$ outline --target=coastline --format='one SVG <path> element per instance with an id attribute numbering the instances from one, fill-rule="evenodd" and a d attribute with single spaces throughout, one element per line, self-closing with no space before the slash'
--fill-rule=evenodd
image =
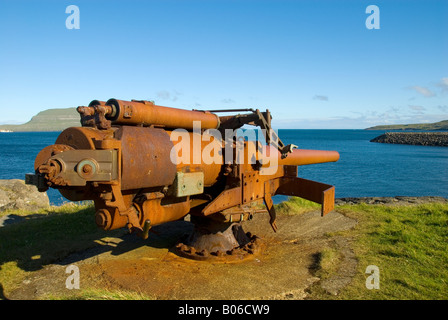
<path id="1" fill-rule="evenodd" d="M 397 144 L 417 145 L 430 146 L 437 146 L 448 147 L 448 132 L 388 132 L 375 138 L 369 141 L 372 142 L 382 143 Z"/>
<path id="2" fill-rule="evenodd" d="M 382 205 L 402 205 L 419 204 L 440 202 L 444 203 L 448 203 L 448 199 L 440 196 L 397 196 L 393 197 L 355 197 L 335 198 L 335 205 L 355 205 L 359 204 Z"/>

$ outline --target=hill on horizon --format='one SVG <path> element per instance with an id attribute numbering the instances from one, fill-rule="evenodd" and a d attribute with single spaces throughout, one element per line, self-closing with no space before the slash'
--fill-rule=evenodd
<path id="1" fill-rule="evenodd" d="M 13 125 L 0 125 L 0 130 L 8 130 L 16 132 L 23 132 L 56 131 L 62 131 L 69 127 L 77 127 L 81 126 L 79 113 L 77 112 L 76 108 L 62 108 L 60 109 L 48 109 L 40 112 L 36 115 L 31 118 L 31 120 L 23 124 Z"/>
<path id="2" fill-rule="evenodd" d="M 380 125 L 364 129 L 367 130 L 426 130 L 430 131 L 435 130 L 448 130 L 448 120 L 444 120 L 434 123 L 427 123 L 413 124 L 391 125 Z"/>

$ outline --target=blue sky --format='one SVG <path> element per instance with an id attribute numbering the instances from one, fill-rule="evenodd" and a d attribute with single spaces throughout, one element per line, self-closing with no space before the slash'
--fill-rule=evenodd
<path id="1" fill-rule="evenodd" d="M 268 108 L 272 113 L 274 126 L 278 128 L 329 128 L 356 129 L 381 124 L 430 122 L 448 119 L 448 1 L 285 1 L 226 0 L 82 1 L 12 1 L 0 0 L 0 123 L 25 122 L 38 112 L 50 108 L 64 108 L 86 105 L 93 99 L 106 100 L 110 98 L 155 100 L 156 104 L 187 109 Z M 80 29 L 67 29 L 65 9 L 70 5 L 77 5 L 80 11 Z M 369 15 L 365 12 L 368 5 L 377 5 L 380 11 L 380 29 L 367 29 L 365 23 Z"/>

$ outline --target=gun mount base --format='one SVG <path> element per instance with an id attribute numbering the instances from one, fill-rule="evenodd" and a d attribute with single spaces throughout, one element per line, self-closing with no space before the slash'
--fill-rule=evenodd
<path id="1" fill-rule="evenodd" d="M 180 241 L 175 247 L 175 252 L 180 256 L 191 259 L 198 260 L 208 260 L 225 262 L 246 260 L 248 258 L 252 257 L 261 252 L 263 247 L 261 239 L 249 232 L 245 233 L 240 223 L 232 222 L 234 223 L 222 222 L 211 219 L 196 217 L 192 217 L 191 221 L 194 225 L 194 229 L 192 233 Z"/>

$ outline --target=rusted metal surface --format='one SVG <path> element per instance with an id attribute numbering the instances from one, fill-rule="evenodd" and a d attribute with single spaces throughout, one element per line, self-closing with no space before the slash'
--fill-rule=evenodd
<path id="1" fill-rule="evenodd" d="M 121 190 L 132 190 L 144 188 L 169 186 L 173 184 L 176 172 L 176 167 L 170 160 L 170 152 L 173 146 L 169 135 L 162 129 L 125 126 L 121 126 L 115 133 L 115 138 L 121 142 L 122 163 Z"/>
<path id="2" fill-rule="evenodd" d="M 125 227 L 146 239 L 153 226 L 182 219 L 189 214 L 196 226 L 195 232 L 176 247 L 176 251 L 183 256 L 195 259 L 242 259 L 259 251 L 261 247 L 256 237 L 244 233 L 240 224 L 250 219 L 260 211 L 269 212 L 271 228 L 277 232 L 275 207 L 271 198 L 277 194 L 301 197 L 322 204 L 322 216 L 334 209 L 334 186 L 316 182 L 297 177 L 297 166 L 338 161 L 340 155 L 336 151 L 304 150 L 292 145 L 285 145 L 272 130 L 270 112 L 250 109 L 237 109 L 250 113 L 219 117 L 211 111 L 191 111 L 158 106 L 148 101 L 127 101 L 111 99 L 106 101 L 94 100 L 86 107 L 78 107 L 82 128 L 68 128 L 61 133 L 53 145 L 45 148 L 36 156 L 34 167 L 36 173 L 25 176 L 27 183 L 37 185 L 42 192 L 50 187 L 58 189 L 64 197 L 72 201 L 93 200 L 96 208 L 95 222 L 99 227 L 108 230 Z M 266 144 L 234 136 L 223 138 L 219 134 L 229 129 L 236 130 L 244 125 L 253 125 L 262 129 Z M 251 205 L 263 203 L 265 210 Z M 211 133 L 205 129 L 219 129 Z"/>
<path id="3" fill-rule="evenodd" d="M 188 236 L 177 244 L 175 248 L 177 253 L 184 257 L 197 260 L 229 261 L 242 260 L 252 257 L 261 251 L 262 244 L 260 239 L 256 236 L 249 233 L 245 233 L 240 223 L 232 222 L 218 222 L 212 219 L 206 219 L 198 217 L 191 217 L 194 224 L 194 232 Z"/>
<path id="4" fill-rule="evenodd" d="M 212 161 L 203 162 L 202 152 L 207 149 L 222 149 L 222 141 L 215 139 L 210 135 L 205 132 L 202 133 L 186 131 L 180 133 L 180 135 L 169 130 L 166 131 L 170 135 L 172 144 L 174 148 L 173 153 L 174 157 L 166 161 L 174 161 L 177 172 L 192 172 L 199 171 L 204 173 L 204 187 L 209 187 L 217 183 L 223 169 L 222 163 L 216 163 Z M 191 146 L 185 150 L 181 148 L 182 145 L 186 145 Z M 187 156 L 182 153 L 186 151 L 190 151 Z M 218 156 L 222 158 L 222 155 Z"/>
<path id="5" fill-rule="evenodd" d="M 195 260 L 209 260 L 214 262 L 219 261 L 225 262 L 236 261 L 242 261 L 247 259 L 254 258 L 263 250 L 263 244 L 261 239 L 255 235 L 251 235 L 249 232 L 245 234 L 249 241 L 244 245 L 236 245 L 229 250 L 217 250 L 211 252 L 205 249 L 198 249 L 194 246 L 198 243 L 193 243 L 192 245 L 188 245 L 181 243 L 176 244 L 175 250 L 178 255 L 187 258 Z M 214 243 L 216 241 L 227 242 L 222 239 L 226 237 L 215 236 L 217 238 L 207 237 L 203 237 L 201 241 Z"/>
<path id="6" fill-rule="evenodd" d="M 279 183 L 279 186 L 275 194 L 279 194 L 299 197 L 318 203 L 322 204 L 322 208 L 321 213 L 323 217 L 325 215 L 334 209 L 334 201 L 335 187 L 330 185 L 317 182 L 297 177 L 283 177 Z"/>
<path id="7" fill-rule="evenodd" d="M 56 145 L 52 145 L 48 146 L 41 150 L 37 156 L 34 163 L 34 170 L 37 170 L 40 166 L 44 164 L 53 156 L 64 151 L 73 150 L 73 148 L 64 144 L 54 144 Z"/>
<path id="8" fill-rule="evenodd" d="M 163 198 L 152 199 L 148 199 L 144 198 L 141 203 L 137 205 L 138 210 L 139 208 L 140 214 L 141 224 L 149 219 L 151 226 L 158 225 L 166 222 L 179 220 L 180 219 L 187 215 L 190 209 L 189 201 L 175 202 L 171 201 L 167 201 Z"/>
<path id="9" fill-rule="evenodd" d="M 234 207 L 242 203 L 242 192 L 241 187 L 237 187 L 229 189 L 223 191 L 205 207 L 202 213 L 205 216 L 224 210 L 230 208 Z"/>
<path id="10" fill-rule="evenodd" d="M 158 126 L 169 128 L 178 128 L 193 129 L 194 121 L 198 121 L 203 129 L 217 129 L 219 126 L 219 117 L 211 112 L 192 111 L 159 106 L 150 101 L 138 100 L 127 101 L 114 99 L 110 99 L 106 102 L 95 100 L 90 103 L 88 107 L 79 107 L 77 109 L 81 116 L 81 121 L 84 126 L 94 126 L 103 129 L 110 128 L 111 125 L 127 125 Z"/>
<path id="11" fill-rule="evenodd" d="M 61 132 L 61 133 L 56 140 L 55 144 L 67 145 L 75 149 L 95 149 L 95 141 L 99 141 L 113 138 L 114 129 L 106 130 L 97 130 L 93 128 L 87 127 L 70 127 Z"/>
<path id="12" fill-rule="evenodd" d="M 287 157 L 282 157 L 281 153 L 277 149 L 270 146 L 266 146 L 266 152 L 269 156 L 272 153 L 278 155 L 278 166 L 284 166 L 288 165 L 297 166 L 322 163 L 334 162 L 338 161 L 340 156 L 338 152 L 334 151 L 315 150 L 299 149 L 295 149 L 290 152 Z"/>

